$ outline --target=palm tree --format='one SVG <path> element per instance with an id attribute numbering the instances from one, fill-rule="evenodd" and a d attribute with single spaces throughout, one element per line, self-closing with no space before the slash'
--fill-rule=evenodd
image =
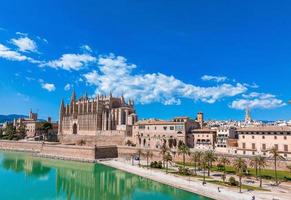
<path id="1" fill-rule="evenodd" d="M 208 176 L 210 176 L 210 172 L 212 165 L 213 162 L 217 160 L 217 158 L 214 152 L 215 151 L 210 150 L 208 151 L 206 151 L 205 154 L 205 158 L 207 162 L 208 174 Z"/>
<path id="2" fill-rule="evenodd" d="M 262 187 L 262 180 L 261 169 L 265 168 L 267 164 L 266 162 L 266 158 L 260 155 L 258 155 L 257 158 L 257 162 L 258 172 L 260 180 L 260 187 Z"/>
<path id="3" fill-rule="evenodd" d="M 259 159 L 258 161 L 259 157 L 260 156 L 255 156 L 251 158 L 250 165 L 251 167 L 255 168 L 255 176 L 257 180 L 258 174 L 258 165 Z"/>
<path id="4" fill-rule="evenodd" d="M 269 151 L 271 155 L 271 157 L 274 161 L 274 165 L 275 181 L 278 186 L 277 168 L 277 162 L 280 160 L 284 160 L 284 157 L 280 155 L 278 149 L 275 147 L 274 147 L 269 150 Z"/>
<path id="5" fill-rule="evenodd" d="M 239 191 L 241 194 L 242 180 L 242 176 L 244 175 L 244 171 L 247 170 L 247 166 L 246 161 L 242 158 L 240 157 L 236 159 L 234 163 L 234 168 L 236 169 L 236 173 L 239 178 Z"/>
<path id="6" fill-rule="evenodd" d="M 202 154 L 202 152 L 200 151 L 196 151 L 192 153 L 191 158 L 194 164 L 194 172 L 196 176 L 197 174 L 197 165 L 199 165 L 201 160 Z"/>
<path id="7" fill-rule="evenodd" d="M 153 157 L 153 153 L 152 152 L 150 149 L 147 149 L 144 153 L 145 158 L 146 156 L 147 164 L 147 168 L 149 168 L 149 158 L 152 158 Z"/>
<path id="8" fill-rule="evenodd" d="M 178 155 L 182 154 L 183 158 L 183 167 L 185 170 L 185 159 L 186 155 L 190 155 L 190 152 L 189 147 L 184 144 L 183 144 L 179 146 L 178 149 Z"/>
<path id="9" fill-rule="evenodd" d="M 228 158 L 224 156 L 222 156 L 219 161 L 219 162 L 223 167 L 223 177 L 222 175 L 223 182 L 225 182 L 226 176 L 226 165 L 230 164 L 230 162 Z"/>
<path id="10" fill-rule="evenodd" d="M 172 156 L 170 152 L 168 150 L 168 153 L 167 151 L 163 157 L 163 159 L 166 163 L 166 173 L 168 173 L 168 163 L 172 161 Z"/>
<path id="11" fill-rule="evenodd" d="M 201 164 L 203 171 L 203 183 L 205 183 L 206 170 L 208 162 L 207 162 L 206 158 L 206 154 L 204 153 L 201 160 Z"/>
<path id="12" fill-rule="evenodd" d="M 139 166 L 140 168 L 141 156 L 143 153 L 142 149 L 139 148 L 137 151 L 138 157 L 139 155 L 139 161 L 138 159 L 139 163 Z"/>
<path id="13" fill-rule="evenodd" d="M 168 153 L 169 149 L 166 145 L 165 143 L 164 143 L 161 148 L 160 151 L 161 149 L 160 153 L 162 156 L 162 158 L 164 157 L 167 151 Z M 165 164 L 163 158 L 162 160 L 163 162 L 163 167 L 165 167 Z"/>

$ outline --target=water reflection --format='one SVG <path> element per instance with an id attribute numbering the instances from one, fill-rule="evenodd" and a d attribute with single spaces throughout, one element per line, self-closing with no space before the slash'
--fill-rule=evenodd
<path id="1" fill-rule="evenodd" d="M 4 153 L 2 160 L 2 168 L 18 173 L 23 173 L 28 176 L 36 178 L 41 178 L 46 176 L 50 176 L 49 179 L 55 179 L 56 198 L 60 199 L 62 196 L 66 199 L 86 200 L 105 199 L 123 200 L 128 199 L 146 199 L 158 197 L 161 199 L 185 199 L 189 200 L 194 199 L 207 199 L 202 197 L 191 194 L 187 192 L 163 185 L 153 181 L 108 167 L 102 165 L 53 160 L 33 157 L 26 154 L 16 154 Z M 49 173 L 53 171 L 56 173 Z"/>

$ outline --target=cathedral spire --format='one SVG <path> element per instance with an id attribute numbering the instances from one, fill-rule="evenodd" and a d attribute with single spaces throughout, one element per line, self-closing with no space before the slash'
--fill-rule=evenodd
<path id="1" fill-rule="evenodd" d="M 72 94 L 71 98 L 71 102 L 75 102 L 76 100 L 76 95 L 75 90 L 74 88 Z"/>

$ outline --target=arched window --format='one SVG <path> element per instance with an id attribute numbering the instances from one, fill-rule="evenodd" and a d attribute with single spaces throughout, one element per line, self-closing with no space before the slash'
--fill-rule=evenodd
<path id="1" fill-rule="evenodd" d="M 77 125 L 78 124 L 74 123 L 73 128 L 73 134 L 77 134 Z"/>

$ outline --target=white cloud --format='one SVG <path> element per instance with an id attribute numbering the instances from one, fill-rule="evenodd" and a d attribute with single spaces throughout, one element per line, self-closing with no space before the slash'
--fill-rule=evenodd
<path id="1" fill-rule="evenodd" d="M 29 35 L 26 33 L 20 32 L 16 32 L 16 35 L 27 36 Z"/>
<path id="2" fill-rule="evenodd" d="M 236 109 L 243 110 L 247 108 L 250 108 L 269 109 L 281 107 L 286 105 L 282 100 L 278 99 L 275 95 L 266 93 L 261 93 L 253 92 L 249 94 L 243 94 L 243 99 L 234 100 L 230 106 L 230 107 Z"/>
<path id="3" fill-rule="evenodd" d="M 15 51 L 11 50 L 7 47 L 2 44 L 0 44 L 0 57 L 10 60 L 15 61 L 24 61 L 28 59 L 29 58 Z"/>
<path id="4" fill-rule="evenodd" d="M 64 89 L 65 91 L 69 91 L 71 89 L 71 85 L 69 83 L 65 85 Z"/>
<path id="5" fill-rule="evenodd" d="M 91 47 L 88 45 L 82 45 L 80 48 L 84 51 L 90 52 L 91 54 L 92 50 Z"/>
<path id="6" fill-rule="evenodd" d="M 58 69 L 58 68 L 70 71 L 71 70 L 79 70 L 91 62 L 95 62 L 96 60 L 97 59 L 89 54 L 64 54 L 57 60 L 55 60 L 44 63 L 40 65 L 40 67 L 44 67 L 46 66 Z"/>
<path id="7" fill-rule="evenodd" d="M 236 85 L 227 84 L 223 84 L 213 87 L 201 87 L 185 83 L 172 76 L 168 76 L 161 73 L 143 74 L 133 74 L 133 70 L 137 66 L 133 64 L 128 64 L 126 58 L 111 54 L 108 56 L 101 56 L 98 60 L 98 69 L 92 71 L 83 75 L 87 83 L 88 84 L 96 86 L 96 94 L 101 93 L 108 93 L 112 91 L 114 95 L 119 95 L 123 94 L 125 98 L 130 98 L 134 99 L 140 103 L 145 104 L 155 102 L 159 102 L 168 105 L 181 103 L 181 98 L 188 98 L 197 101 L 201 101 L 209 103 L 213 103 L 222 98 L 235 96 L 243 93 L 248 89 L 238 82 Z"/>
<path id="8" fill-rule="evenodd" d="M 0 58 L 2 58 L 13 61 L 27 61 L 35 64 L 39 64 L 42 62 L 37 60 L 36 60 L 30 57 L 24 55 L 16 51 L 12 50 L 4 45 L 0 43 Z"/>
<path id="9" fill-rule="evenodd" d="M 41 85 L 43 89 L 44 89 L 50 92 L 55 91 L 56 88 L 54 84 L 50 83 L 43 83 L 43 82 L 44 81 L 39 81 L 42 82 Z"/>
<path id="10" fill-rule="evenodd" d="M 215 76 L 209 75 L 205 75 L 200 78 L 204 81 L 212 81 L 219 82 L 223 82 L 227 80 L 227 77 L 223 76 Z"/>
<path id="11" fill-rule="evenodd" d="M 16 38 L 10 40 L 12 44 L 13 44 L 18 47 L 18 50 L 22 52 L 37 52 L 37 46 L 35 42 L 31 39 L 26 36 L 25 37 L 21 37 L 17 39 L 14 39 Z"/>

